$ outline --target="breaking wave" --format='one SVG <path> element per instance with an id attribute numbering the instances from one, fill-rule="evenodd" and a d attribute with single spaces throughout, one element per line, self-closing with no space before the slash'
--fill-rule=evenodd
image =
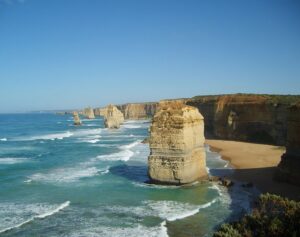
<path id="1" fill-rule="evenodd" d="M 77 181 L 82 178 L 91 177 L 97 175 L 100 170 L 95 167 L 87 167 L 89 168 L 81 167 L 77 167 L 73 168 L 61 168 L 55 169 L 47 173 L 38 173 L 34 174 L 29 177 L 29 180 L 35 181 L 48 182 L 63 183 L 68 182 L 72 182 Z"/>
<path id="2" fill-rule="evenodd" d="M 219 198 L 216 198 L 211 201 L 207 203 L 200 205 L 195 205 L 173 201 L 149 201 L 145 202 L 148 207 L 161 218 L 165 220 L 167 220 L 171 222 L 176 220 L 183 219 L 196 214 L 202 209 L 207 208 L 214 204 L 218 199 Z"/>
<path id="3" fill-rule="evenodd" d="M 97 156 L 97 159 L 105 161 L 115 161 L 119 160 L 124 161 L 128 161 L 134 154 L 135 153 L 129 150 L 124 150 L 116 153 L 105 155 L 101 155 Z"/>
<path id="4" fill-rule="evenodd" d="M 4 158 L 0 158 L 0 164 L 8 165 L 20 163 L 26 162 L 30 160 L 31 159 L 25 158 L 17 158 L 8 157 Z"/>
<path id="5" fill-rule="evenodd" d="M 11 204 L 9 205 L 5 204 L 4 212 L 7 211 L 8 213 L 13 210 L 10 209 L 13 209 L 14 214 L 18 216 L 18 217 L 11 217 L 11 218 L 4 215 L 0 215 L 5 217 L 5 219 L 1 221 L 1 224 L 6 224 L 6 222 L 13 222 L 7 224 L 12 224 L 12 225 L 3 229 L 0 229 L 0 233 L 3 233 L 22 226 L 37 219 L 43 219 L 49 216 L 51 216 L 57 213 L 70 205 L 70 201 L 67 201 L 54 208 L 51 206 L 50 208 L 41 204 L 29 205 L 25 206 Z M 31 218 L 28 219 L 18 223 L 13 223 L 19 221 L 20 221 L 20 219 L 19 215 L 24 214 L 22 215 L 27 214 L 26 217 L 29 213 L 34 214 Z M 3 214 L 1 210 L 1 214 Z M 26 213 L 21 213 L 24 212 Z"/>
<path id="6" fill-rule="evenodd" d="M 138 140 L 138 141 L 133 142 L 127 145 L 124 145 L 119 148 L 123 149 L 130 149 L 140 144 L 142 140 Z"/>
<path id="7" fill-rule="evenodd" d="M 73 135 L 74 134 L 69 131 L 68 131 L 64 133 L 57 133 L 44 135 L 38 136 L 33 136 L 28 138 L 20 139 L 25 141 L 42 140 L 57 140 L 55 139 L 61 140 L 65 138 L 67 138 L 73 136 Z"/>

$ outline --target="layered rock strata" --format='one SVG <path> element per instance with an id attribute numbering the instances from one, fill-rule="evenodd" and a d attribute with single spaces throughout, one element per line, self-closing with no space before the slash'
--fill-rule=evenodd
<path id="1" fill-rule="evenodd" d="M 122 105 L 119 105 L 117 106 L 120 111 L 124 114 L 124 118 L 126 119 L 133 120 L 152 118 L 156 111 L 158 103 L 154 103 L 150 102 L 148 103 L 130 103 Z"/>
<path id="2" fill-rule="evenodd" d="M 190 183 L 207 177 L 204 143 L 204 120 L 198 109 L 184 104 L 180 101 L 161 101 L 158 110 L 154 116 L 150 130 L 150 137 L 149 141 L 150 147 L 150 155 L 148 159 L 148 174 L 153 183 L 162 183 L 178 185 Z"/>
<path id="3" fill-rule="evenodd" d="M 297 100 L 297 96 L 281 96 L 259 95 L 233 94 L 235 95 L 205 96 L 201 96 L 190 99 L 184 100 L 187 104 L 198 108 L 200 112 L 205 118 L 205 137 L 212 138 L 222 139 L 242 141 L 278 145 L 285 145 L 286 141 L 287 127 L 287 115 L 291 100 Z"/>
<path id="4" fill-rule="evenodd" d="M 120 126 L 124 121 L 124 116 L 121 111 L 118 110 L 116 106 L 112 105 L 108 105 L 105 109 L 105 115 L 104 124 L 106 128 L 111 128 L 116 129 L 120 127 Z"/>
<path id="5" fill-rule="evenodd" d="M 276 173 L 274 177 L 278 180 L 300 185 L 300 103 L 297 104 L 289 108 L 288 123 L 288 129 L 287 136 L 286 153 L 282 157 Z"/>
<path id="6" fill-rule="evenodd" d="M 81 125 L 82 125 L 79 115 L 77 111 L 75 111 L 74 113 L 73 111 L 74 125 L 78 126 Z"/>
<path id="7" fill-rule="evenodd" d="M 89 108 L 85 108 L 83 112 L 84 116 L 88 119 L 94 119 L 95 118 L 94 111 L 91 107 L 87 107 Z"/>

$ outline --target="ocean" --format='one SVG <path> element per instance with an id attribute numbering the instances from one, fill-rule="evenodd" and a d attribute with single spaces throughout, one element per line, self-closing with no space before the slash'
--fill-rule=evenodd
<path id="1" fill-rule="evenodd" d="M 236 184 L 231 190 L 210 182 L 198 183 L 184 187 L 155 185 L 147 184 L 147 160 L 149 153 L 149 146 L 140 142 L 147 137 L 150 121 L 145 120 L 133 121 L 127 121 L 117 130 L 104 129 L 102 117 L 91 120 L 82 119 L 83 126 L 77 127 L 73 126 L 73 118 L 69 115 L 26 113 L 28 114 L 0 114 L 0 237 L 17 236 L 53 236 L 88 237 L 92 236 L 111 237 L 134 237 L 138 236 L 153 237 L 211 236 L 214 230 L 225 221 L 232 220 L 250 209 L 249 203 L 254 194 Z M 207 161 L 208 171 L 213 174 L 225 174 L 233 171 L 218 153 L 211 152 L 207 146 Z"/>

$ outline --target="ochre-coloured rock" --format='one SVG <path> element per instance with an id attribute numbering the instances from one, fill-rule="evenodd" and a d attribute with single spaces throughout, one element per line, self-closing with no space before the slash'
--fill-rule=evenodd
<path id="1" fill-rule="evenodd" d="M 124 114 L 124 118 L 129 120 L 132 119 L 136 120 L 141 119 L 146 119 L 151 117 L 155 114 L 157 107 L 158 103 L 154 103 L 151 102 L 147 103 L 130 103 L 122 105 L 119 105 L 117 106 L 120 111 Z"/>
<path id="2" fill-rule="evenodd" d="M 150 179 L 155 183 L 162 183 L 178 185 L 191 183 L 197 180 L 207 178 L 204 143 L 204 121 L 202 116 L 196 108 L 186 105 L 180 101 L 163 101 L 159 103 L 158 110 L 154 116 L 150 130 L 150 137 L 149 141 L 150 147 L 150 155 L 148 159 L 148 171 Z"/>
<path id="3" fill-rule="evenodd" d="M 284 181 L 295 184 L 300 185 L 300 103 L 297 104 L 289 108 L 288 125 L 287 140 L 286 149 L 286 153 L 282 156 L 281 161 L 276 172 L 275 177 L 277 180 Z"/>
<path id="4" fill-rule="evenodd" d="M 89 108 L 85 108 L 83 112 L 84 116 L 88 119 L 94 119 L 95 118 L 94 111 L 91 107 L 87 107 Z"/>
<path id="5" fill-rule="evenodd" d="M 73 113 L 74 121 L 74 125 L 76 125 L 77 126 L 82 124 L 78 113 L 79 112 L 75 111 Z"/>
<path id="6" fill-rule="evenodd" d="M 112 105 L 108 105 L 103 111 L 105 111 L 104 114 L 105 114 L 104 118 L 104 123 L 106 128 L 115 128 L 115 129 L 120 127 L 120 126 L 124 121 L 124 116 L 121 111 L 118 110 L 116 106 Z"/>

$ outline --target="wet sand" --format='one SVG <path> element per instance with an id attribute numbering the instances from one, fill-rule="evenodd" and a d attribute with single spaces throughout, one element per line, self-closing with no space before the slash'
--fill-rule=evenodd
<path id="1" fill-rule="evenodd" d="M 233 141 L 215 140 L 206 140 L 206 143 L 210 146 L 213 151 L 220 153 L 223 159 L 228 160 L 235 171 L 229 178 L 243 182 L 248 182 L 253 184 L 263 193 L 267 192 L 272 193 L 293 199 L 300 200 L 300 187 L 299 187 L 285 183 L 274 181 L 273 178 L 274 173 L 283 153 L 285 152 L 285 148 L 276 146 Z"/>

